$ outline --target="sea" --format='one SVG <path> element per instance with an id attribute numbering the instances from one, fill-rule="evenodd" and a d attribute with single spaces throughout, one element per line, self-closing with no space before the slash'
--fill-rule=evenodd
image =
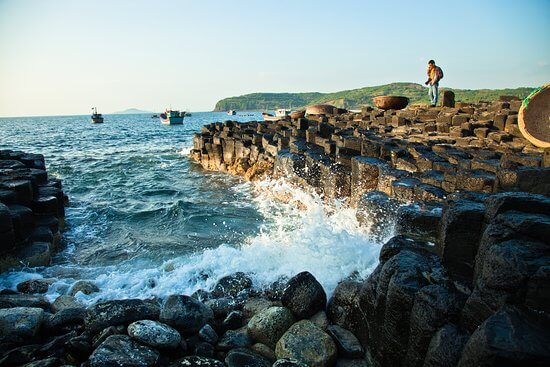
<path id="1" fill-rule="evenodd" d="M 148 114 L 124 115 L 106 115 L 104 124 L 92 124 L 89 116 L 0 118 L 0 148 L 44 154 L 49 176 L 61 179 L 65 193 L 69 198 L 61 244 L 48 267 L 22 268 L 0 274 L 0 289 L 13 289 L 23 280 L 45 278 L 52 281 L 46 297 L 51 301 L 68 290 L 78 280 L 92 280 L 101 291 L 88 295 L 78 293 L 77 298 L 86 305 L 113 299 L 162 297 L 173 294 L 190 294 L 200 289 L 210 290 L 220 278 L 240 271 L 248 274 L 256 287 L 262 288 L 303 271 L 311 272 L 330 295 L 340 281 L 349 277 L 366 278 L 377 264 L 382 241 L 371 236 L 367 226 L 360 226 L 356 219 L 356 211 L 337 201 L 327 203 L 320 196 L 281 180 L 268 180 L 252 183 L 225 173 L 206 171 L 190 157 L 194 134 L 205 124 L 229 119 L 240 122 L 262 119 L 260 113 L 240 113 L 232 117 L 224 113 L 198 112 L 186 117 L 183 125 L 165 126 Z M 284 196 L 292 200 L 279 200 Z"/>

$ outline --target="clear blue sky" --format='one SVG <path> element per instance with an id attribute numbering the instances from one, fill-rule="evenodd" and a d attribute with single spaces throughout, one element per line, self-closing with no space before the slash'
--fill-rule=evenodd
<path id="1" fill-rule="evenodd" d="M 47 0 L 0 0 L 0 116 L 74 114 L 88 114 L 91 106 L 98 106 L 101 112 L 107 113 L 132 107 L 157 111 L 169 106 L 196 111 L 211 110 L 220 98 L 254 92 L 338 91 L 399 81 L 423 83 L 426 63 L 431 57 L 446 71 L 442 86 L 473 89 L 536 86 L 550 81 L 550 0 L 501 1 L 350 1 L 256 1 L 172 1 L 106 0 L 90 1 Z"/>

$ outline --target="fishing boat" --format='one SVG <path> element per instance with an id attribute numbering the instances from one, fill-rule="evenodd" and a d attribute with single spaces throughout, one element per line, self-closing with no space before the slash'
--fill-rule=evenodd
<path id="1" fill-rule="evenodd" d="M 268 113 L 264 112 L 263 111 L 262 116 L 265 121 L 279 121 L 285 118 L 285 116 L 278 116 Z"/>
<path id="2" fill-rule="evenodd" d="M 236 110 L 230 110 L 226 113 L 229 115 L 236 115 Z"/>
<path id="3" fill-rule="evenodd" d="M 104 121 L 104 117 L 103 119 L 102 114 L 98 113 L 97 114 L 97 109 L 98 108 L 94 107 L 92 109 L 93 112 L 91 117 L 92 123 L 103 123 Z"/>
<path id="4" fill-rule="evenodd" d="M 163 124 L 168 125 L 178 125 L 183 124 L 183 121 L 185 116 L 185 112 L 181 112 L 176 110 L 173 110 L 169 109 L 171 110 L 166 110 L 165 112 L 160 114 L 160 119 Z"/>

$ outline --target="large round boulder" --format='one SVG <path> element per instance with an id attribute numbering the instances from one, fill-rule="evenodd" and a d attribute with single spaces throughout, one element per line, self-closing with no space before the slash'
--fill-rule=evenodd
<path id="1" fill-rule="evenodd" d="M 129 336 L 141 343 L 155 348 L 166 349 L 176 349 L 181 341 L 181 336 L 177 330 L 165 324 L 151 320 L 140 320 L 130 324 L 127 329 Z"/>
<path id="2" fill-rule="evenodd" d="M 278 359 L 287 358 L 295 359 L 304 363 L 312 367 L 322 367 L 331 366 L 335 363 L 337 355 L 337 349 L 335 344 L 331 337 L 318 327 L 308 320 L 302 320 L 292 325 L 280 339 L 276 345 L 275 352 Z"/>
<path id="3" fill-rule="evenodd" d="M 272 348 L 274 348 L 277 342 L 286 331 L 293 324 L 295 320 L 290 310 L 284 307 L 279 307 L 275 306 L 264 309 L 253 317 L 248 323 L 247 330 L 250 337 L 255 341 L 260 342 Z"/>
<path id="4" fill-rule="evenodd" d="M 159 320 L 177 329 L 186 334 L 193 334 L 198 332 L 209 320 L 213 319 L 213 313 L 211 309 L 199 301 L 191 297 L 183 295 L 170 295 L 164 302 L 161 309 Z"/>
<path id="5" fill-rule="evenodd" d="M 159 356 L 159 352 L 151 348 L 142 345 L 133 340 L 128 335 L 113 335 L 109 337 L 93 352 L 88 361 L 88 365 L 91 367 L 118 366 L 143 367 L 154 366 L 158 364 Z"/>
<path id="6" fill-rule="evenodd" d="M 308 318 L 314 315 L 318 312 L 325 309 L 327 299 L 326 294 L 322 286 L 310 272 L 302 272 L 291 278 L 288 282 L 281 299 L 282 305 L 291 310 L 294 315 L 297 319 L 303 319 Z"/>
<path id="7" fill-rule="evenodd" d="M 80 292 L 86 295 L 93 294 L 91 293 L 99 292 L 99 290 L 98 286 L 93 283 L 93 282 L 85 280 L 80 280 L 73 284 L 73 285 L 70 289 L 69 294 L 73 296 Z"/>

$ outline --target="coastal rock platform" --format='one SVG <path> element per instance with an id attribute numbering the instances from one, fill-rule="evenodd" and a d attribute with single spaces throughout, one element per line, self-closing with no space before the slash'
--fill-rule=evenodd
<path id="1" fill-rule="evenodd" d="M 0 150 L 0 254 L 2 258 L 0 262 L 0 272 L 14 266 L 21 265 L 31 267 L 48 265 L 52 253 L 58 246 L 61 238 L 60 231 L 64 224 L 65 204 L 69 201 L 62 188 L 61 180 L 49 177 L 46 170 L 45 161 L 42 155 L 9 150 Z"/>
<path id="2" fill-rule="evenodd" d="M 414 105 L 398 111 L 363 108 L 361 113 L 334 112 L 275 122 L 260 121 L 245 123 L 228 122 L 207 124 L 195 136 L 192 157 L 206 169 L 231 173 L 252 180 L 282 177 L 299 187 L 317 192 L 328 202 L 339 199 L 356 208 L 358 221 L 369 224 L 372 235 L 382 238 L 393 231 L 396 235 L 382 247 L 379 266 L 366 280 L 343 281 L 336 289 L 326 309 L 329 322 L 348 331 L 359 340 L 364 351 L 364 365 L 383 366 L 452 366 L 545 365 L 550 363 L 550 304 L 548 275 L 550 266 L 550 151 L 536 147 L 524 138 L 517 125 L 517 115 L 522 102 L 516 98 L 503 97 L 499 102 L 468 104 L 453 101 L 453 107 L 429 107 Z"/>

